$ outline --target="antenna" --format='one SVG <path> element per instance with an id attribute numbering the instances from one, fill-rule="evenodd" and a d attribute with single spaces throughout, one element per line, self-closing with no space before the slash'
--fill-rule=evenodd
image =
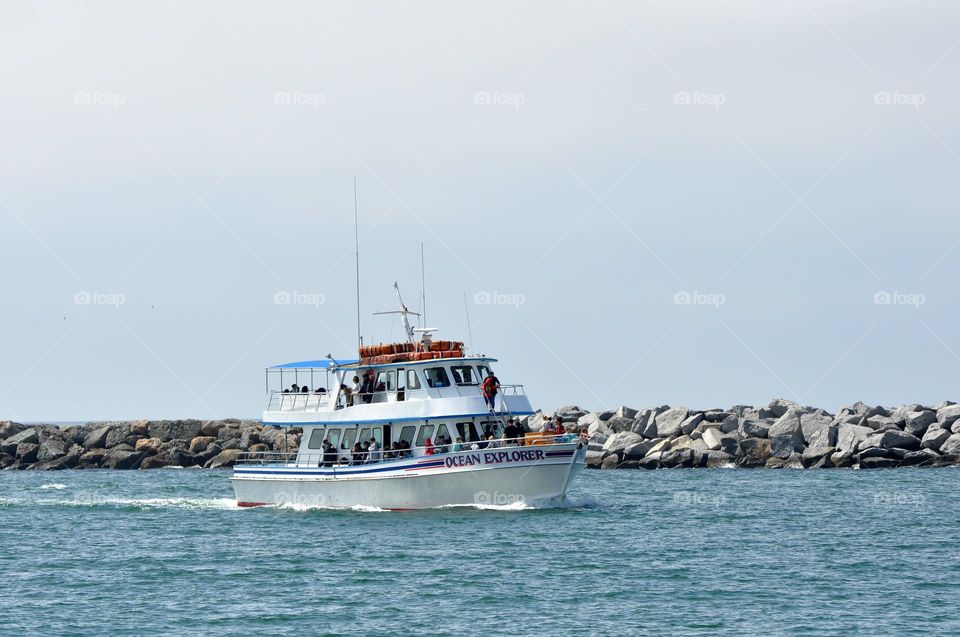
<path id="1" fill-rule="evenodd" d="M 404 303 L 399 288 L 398 283 L 394 282 L 394 286 L 401 310 L 393 311 L 374 312 L 373 315 L 378 315 L 399 314 L 407 338 L 410 343 L 415 343 L 414 338 L 415 330 L 411 327 L 407 316 L 410 315 L 421 317 L 420 313 L 414 312 L 409 310 Z"/>
<path id="2" fill-rule="evenodd" d="M 472 333 L 468 307 L 466 293 L 464 290 L 463 295 L 465 311 L 467 322 L 468 334 L 470 342 L 470 348 L 475 355 L 475 351 L 472 339 Z"/>
<path id="3" fill-rule="evenodd" d="M 422 323 L 423 327 L 427 325 L 426 316 L 425 293 L 425 278 L 424 255 L 424 246 L 421 241 L 421 289 L 422 299 L 421 298 Z"/>
<path id="4" fill-rule="evenodd" d="M 358 351 L 362 346 L 361 323 L 360 300 L 360 280 L 359 257 L 359 224 L 357 196 L 357 180 L 354 176 L 354 193 L 355 215 L 355 255 L 356 277 L 356 293 L 357 315 L 357 333 Z"/>

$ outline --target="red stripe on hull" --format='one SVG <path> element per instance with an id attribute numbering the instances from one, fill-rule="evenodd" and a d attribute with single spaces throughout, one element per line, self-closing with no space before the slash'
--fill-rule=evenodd
<path id="1" fill-rule="evenodd" d="M 237 505 L 239 507 L 249 507 L 266 506 L 270 503 L 260 502 L 238 502 Z"/>

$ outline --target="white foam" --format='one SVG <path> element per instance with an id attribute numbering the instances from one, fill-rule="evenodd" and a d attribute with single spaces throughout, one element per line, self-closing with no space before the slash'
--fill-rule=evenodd
<path id="1" fill-rule="evenodd" d="M 40 488 L 44 490 L 63 490 L 67 488 L 66 484 L 58 483 L 51 483 L 47 484 L 43 484 Z"/>
<path id="2" fill-rule="evenodd" d="M 110 506 L 121 507 L 162 508 L 199 509 L 210 509 L 223 510 L 240 509 L 235 499 L 221 498 L 120 498 L 106 497 L 104 498 L 87 498 L 71 500 L 41 500 L 36 502 L 37 504 L 84 507 Z"/>

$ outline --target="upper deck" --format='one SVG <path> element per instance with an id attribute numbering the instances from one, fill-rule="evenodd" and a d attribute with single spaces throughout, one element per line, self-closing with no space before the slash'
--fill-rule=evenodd
<path id="1" fill-rule="evenodd" d="M 497 359 L 485 357 L 459 357 L 367 365 L 361 365 L 359 361 L 308 361 L 277 366 L 267 369 L 267 403 L 263 416 L 264 424 L 297 426 L 310 424 L 387 423 L 439 418 L 467 418 L 489 415 L 489 408 L 482 394 L 481 385 L 484 378 L 493 373 L 492 365 Z M 522 384 L 500 384 L 495 411 L 514 415 L 525 415 L 533 413 Z M 354 396 L 351 388 L 361 383 L 365 375 L 372 376 L 372 390 Z M 292 380 L 291 388 L 284 384 Z"/>

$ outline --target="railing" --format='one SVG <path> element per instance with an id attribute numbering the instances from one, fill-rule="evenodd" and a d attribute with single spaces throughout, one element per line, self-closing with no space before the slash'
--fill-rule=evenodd
<path id="1" fill-rule="evenodd" d="M 458 397 L 469 397 L 482 396 L 478 385 L 458 385 L 454 384 L 447 387 L 395 390 L 361 394 L 349 398 L 353 400 L 348 403 L 348 397 L 335 393 L 287 393 L 275 391 L 268 395 L 266 411 L 295 412 L 320 411 L 330 411 L 331 401 L 336 400 L 335 408 L 340 409 L 363 404 L 398 402 L 408 400 L 420 400 L 450 397 L 439 395 L 445 390 L 455 390 Z M 501 396 L 525 396 L 524 386 L 517 384 L 501 385 L 499 392 Z"/>
<path id="2" fill-rule="evenodd" d="M 587 443 L 579 436 L 574 434 L 548 435 L 535 437 L 503 438 L 492 440 L 444 444 L 430 447 L 420 446 L 405 447 L 401 449 L 376 450 L 372 452 L 364 451 L 355 459 L 351 450 L 343 449 L 335 449 L 325 453 L 321 450 L 306 453 L 290 452 L 245 452 L 238 457 L 237 464 L 254 465 L 287 465 L 295 467 L 341 467 L 380 464 L 417 457 L 438 456 L 489 449 L 497 449 L 517 447 L 532 447 L 564 445 L 576 442 Z M 460 449 L 453 449 L 458 444 Z"/>

